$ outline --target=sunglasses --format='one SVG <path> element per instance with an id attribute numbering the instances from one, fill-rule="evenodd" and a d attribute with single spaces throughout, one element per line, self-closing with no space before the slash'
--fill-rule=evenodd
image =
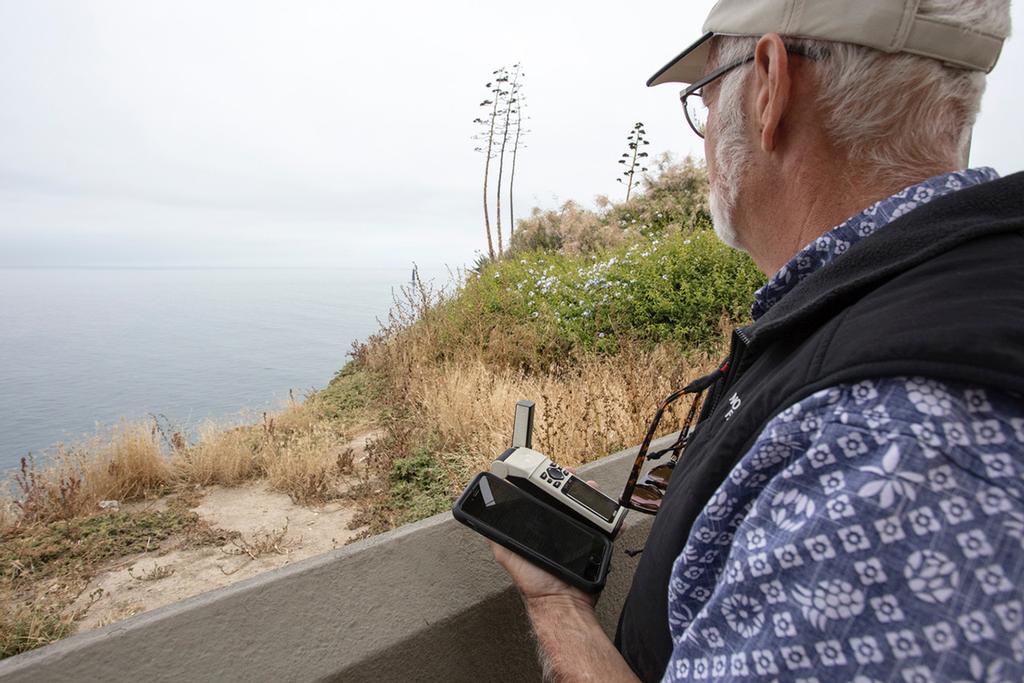
<path id="1" fill-rule="evenodd" d="M 726 365 L 716 371 L 667 396 L 659 405 L 646 433 L 619 501 L 620 506 L 648 514 L 655 514 L 659 509 L 673 471 L 693 432 L 693 423 L 698 411 L 705 390 L 724 374 Z M 667 447 L 653 452 L 649 450 L 662 418 L 670 406 L 685 396 L 693 396 L 690 405 L 676 440 Z M 668 462 L 654 467 L 640 480 L 640 473 L 646 461 L 659 459 L 670 452 L 671 456 Z"/>

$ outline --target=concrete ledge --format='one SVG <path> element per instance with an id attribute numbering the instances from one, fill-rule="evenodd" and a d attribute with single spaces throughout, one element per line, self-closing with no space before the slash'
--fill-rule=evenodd
<path id="1" fill-rule="evenodd" d="M 539 681 L 540 673 L 525 611 L 506 574 L 493 560 L 484 540 L 445 513 L 277 570 L 1 661 L 0 678 L 5 681 L 216 681 L 376 681 L 409 678 L 419 681 Z M 636 564 L 623 550 L 643 548 L 652 517 L 631 512 L 616 543 L 611 573 L 597 609 L 605 630 L 612 634 Z M 581 468 L 580 473 L 616 496 L 623 485 L 637 449 L 633 447 Z M 654 448 L 670 442 L 671 435 L 655 442 Z"/>

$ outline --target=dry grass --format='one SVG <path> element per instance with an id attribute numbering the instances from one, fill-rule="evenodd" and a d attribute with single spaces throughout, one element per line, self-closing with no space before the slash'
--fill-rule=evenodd
<path id="1" fill-rule="evenodd" d="M 96 511 L 99 502 L 103 500 L 131 501 L 141 498 L 166 486 L 172 479 L 171 467 L 162 452 L 154 431 L 141 424 L 123 423 L 117 427 L 106 441 L 99 437 L 72 447 L 58 446 L 50 464 L 41 469 L 32 458 L 23 458 L 19 472 L 13 478 L 19 496 L 14 502 L 17 513 L 15 520 L 7 519 L 7 523 L 29 524 L 71 518 Z"/>
<path id="2" fill-rule="evenodd" d="M 52 642 L 71 634 L 74 629 L 74 615 L 65 613 L 60 610 L 47 607 L 41 607 L 28 603 L 12 604 L 4 600 L 0 605 L 0 658 L 11 656 Z"/>
<path id="3" fill-rule="evenodd" d="M 167 565 L 161 565 L 155 564 L 149 570 L 141 569 L 138 574 L 134 574 L 134 567 L 130 567 L 128 570 L 129 575 L 134 579 L 140 581 L 154 581 L 169 577 L 174 574 L 174 568 Z"/>
<path id="4" fill-rule="evenodd" d="M 222 573 L 229 575 L 236 573 L 250 562 L 262 556 L 270 554 L 286 555 L 301 543 L 301 539 L 286 539 L 288 531 L 288 518 L 281 529 L 259 530 L 248 539 L 241 537 L 231 539 L 232 548 L 224 551 L 227 555 L 246 557 L 243 563 L 231 570 L 226 570 L 222 567 L 219 567 Z"/>
<path id="5" fill-rule="evenodd" d="M 298 503 L 317 503 L 341 495 L 353 464 L 348 435 L 336 420 L 325 418 L 320 400 L 315 396 L 304 402 L 293 401 L 277 413 L 264 413 L 260 424 L 226 428 L 210 423 L 202 426 L 197 443 L 188 444 L 181 432 L 158 424 L 122 423 L 106 437 L 100 435 L 72 446 L 59 445 L 47 458 L 47 465 L 40 465 L 32 458 L 25 458 L 13 481 L 15 496 L 12 501 L 0 500 L 0 531 L 8 533 L 20 527 L 94 514 L 101 500 L 130 501 L 161 494 L 186 485 L 236 485 L 255 477 L 266 477 L 273 488 L 288 494 Z"/>
<path id="6" fill-rule="evenodd" d="M 258 474 L 259 470 L 258 448 L 257 441 L 249 428 L 226 429 L 211 422 L 207 422 L 199 429 L 199 441 L 192 447 L 183 449 L 177 454 L 176 464 L 179 478 L 186 482 L 203 486 L 218 484 L 229 486 L 240 484 Z"/>
<path id="7" fill-rule="evenodd" d="M 614 356 L 585 358 L 577 367 L 561 372 L 530 374 L 509 369 L 494 369 L 477 360 L 423 367 L 410 378 L 410 396 L 422 417 L 418 420 L 433 427 L 441 441 L 441 450 L 469 453 L 468 469 L 482 469 L 508 445 L 513 407 L 519 398 L 537 401 L 534 438 L 536 446 L 562 465 L 574 466 L 640 442 L 659 401 L 688 380 L 712 370 L 715 362 L 705 357 L 687 364 L 663 347 L 650 352 L 630 351 Z M 662 430 L 667 433 L 678 427 L 678 413 L 668 413 Z"/>

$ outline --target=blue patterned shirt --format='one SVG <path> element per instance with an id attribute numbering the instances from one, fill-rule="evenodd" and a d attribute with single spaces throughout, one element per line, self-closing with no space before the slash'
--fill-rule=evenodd
<path id="1" fill-rule="evenodd" d="M 959 680 L 1024 681 L 1024 397 L 1003 392 L 917 377 L 870 379 L 825 389 L 789 407 L 770 422 L 703 509 L 674 565 L 669 587 L 669 622 L 674 649 L 663 680 L 903 681 L 910 683 Z M 850 245 L 933 198 L 998 177 L 991 168 L 939 175 L 877 203 L 806 246 L 757 293 L 752 315 L 759 318 L 806 276 L 839 257 Z"/>

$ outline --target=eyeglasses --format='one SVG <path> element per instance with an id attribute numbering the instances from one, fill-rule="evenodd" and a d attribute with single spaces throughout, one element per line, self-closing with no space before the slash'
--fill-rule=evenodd
<path id="1" fill-rule="evenodd" d="M 691 128 L 700 138 L 704 139 L 708 115 L 708 109 L 703 98 L 703 88 L 707 85 L 730 71 L 756 59 L 752 54 L 745 58 L 726 65 L 715 70 L 680 92 L 680 98 L 687 121 Z M 815 61 L 828 56 L 828 51 L 813 51 L 809 52 L 797 47 L 787 46 L 787 53 Z"/>
<path id="2" fill-rule="evenodd" d="M 687 121 L 691 128 L 702 140 L 705 136 L 708 113 L 708 109 L 704 101 L 702 91 L 705 86 L 734 69 L 754 60 L 755 56 L 753 54 L 748 57 L 716 69 L 680 92 L 680 98 Z"/>
<path id="3" fill-rule="evenodd" d="M 630 474 L 619 501 L 621 506 L 649 514 L 655 514 L 659 509 L 670 478 L 692 433 L 693 422 L 705 390 L 713 384 L 723 375 L 726 369 L 724 365 L 714 372 L 691 383 L 684 388 L 671 394 L 663 400 L 657 409 L 636 457 Z M 666 448 L 649 453 L 649 448 L 663 416 L 671 404 L 688 394 L 693 397 L 688 411 L 676 440 Z M 671 452 L 671 457 L 668 462 L 654 467 L 638 482 L 639 475 L 646 460 L 655 460 Z"/>

